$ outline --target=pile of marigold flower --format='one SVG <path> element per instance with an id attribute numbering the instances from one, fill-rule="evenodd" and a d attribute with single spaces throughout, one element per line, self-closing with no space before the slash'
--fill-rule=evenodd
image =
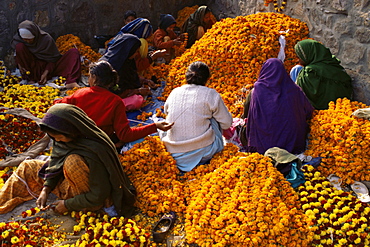
<path id="1" fill-rule="evenodd" d="M 14 154 L 22 153 L 32 145 L 43 137 L 44 133 L 40 131 L 36 123 L 31 119 L 20 116 L 16 116 L 9 114 L 0 115 L 0 140 L 7 148 L 4 150 L 8 151 L 2 156 L 0 156 L 0 159 L 4 159 L 6 155 L 11 153 Z"/>
<path id="2" fill-rule="evenodd" d="M 176 25 L 177 27 L 181 28 L 183 24 L 188 18 L 191 14 L 192 14 L 197 10 L 199 6 L 197 5 L 193 5 L 195 6 L 187 7 L 186 7 L 182 9 L 177 12 Z"/>
<path id="3" fill-rule="evenodd" d="M 370 121 L 351 115 L 356 110 L 362 108 L 369 108 L 365 104 L 345 99 L 338 99 L 335 103 L 330 101 L 328 110 L 315 111 L 313 117 L 310 122 L 310 136 L 309 147 L 305 154 L 315 157 L 322 157 L 322 163 L 318 168 L 321 173 L 325 176 L 333 174 L 342 178 L 343 182 L 347 184 L 351 184 L 355 181 L 370 181 L 370 170 L 368 165 L 370 162 L 370 153 L 368 152 L 370 145 Z"/>
<path id="4" fill-rule="evenodd" d="M 151 76 L 155 75 L 159 81 L 160 80 L 165 81 L 168 75 L 169 67 L 170 69 L 170 64 L 160 63 L 162 64 L 154 65 L 156 66 L 151 66 L 143 72 L 143 76 L 146 78 L 151 78 Z M 162 100 L 165 98 L 157 98 Z"/>
<path id="5" fill-rule="evenodd" d="M 298 198 L 290 184 L 277 169 L 273 166 L 268 158 L 257 153 L 247 154 L 243 157 L 232 157 L 214 171 L 205 175 L 201 182 L 201 186 L 193 195 L 186 209 L 186 219 L 185 226 L 187 242 L 204 246 L 306 246 L 311 242 L 313 234 L 310 230 L 310 222 L 300 209 Z"/>
<path id="6" fill-rule="evenodd" d="M 183 190 L 183 186 L 182 183 L 176 180 L 178 172 L 175 162 L 170 153 L 165 150 L 165 147 L 158 137 L 148 136 L 143 142 L 135 144 L 133 148 L 125 152 L 120 158 L 120 160 L 125 170 L 135 187 L 138 195 L 136 205 L 138 207 L 146 214 L 151 217 L 157 214 L 173 211 L 180 212 L 184 212 L 185 206 L 182 194 Z"/>
<path id="7" fill-rule="evenodd" d="M 298 188 L 299 197 L 302 204 L 302 208 L 307 216 L 311 219 L 313 223 L 314 239 L 311 246 L 356 246 L 360 247 L 369 246 L 370 242 L 370 230 L 369 226 L 370 208 L 367 204 L 360 201 L 350 193 L 335 189 L 326 178 L 318 171 L 311 166 L 303 166 L 305 174 L 306 181 L 304 185 Z"/>
<path id="8" fill-rule="evenodd" d="M 175 211 L 181 216 L 186 212 L 185 227 L 187 243 L 195 243 L 201 246 L 256 246 L 261 243 L 267 243 L 278 246 L 304 246 L 312 240 L 312 234 L 309 228 L 310 222 L 300 209 L 298 198 L 291 186 L 269 161 L 267 157 L 257 154 L 239 153 L 236 146 L 228 144 L 223 151 L 215 155 L 209 165 L 198 166 L 195 170 L 180 177 L 174 160 L 157 137 L 146 137 L 143 143 L 135 144 L 133 148 L 123 154 L 120 159 L 123 166 L 137 190 L 138 196 L 137 206 L 150 217 L 170 211 Z"/>
<path id="9" fill-rule="evenodd" d="M 81 41 L 79 37 L 76 36 L 71 34 L 61 36 L 56 39 L 56 44 L 61 54 L 63 54 L 69 50 L 73 48 L 77 48 L 80 54 L 83 58 L 82 65 L 81 69 L 83 74 L 87 76 L 88 74 L 88 67 L 91 62 L 96 62 L 102 56 L 99 53 L 94 51 L 91 47 L 86 45 Z"/>
<path id="10" fill-rule="evenodd" d="M 280 49 L 279 40 L 280 35 L 284 35 L 286 40 L 285 55 L 285 66 L 288 71 L 293 67 L 297 61 L 293 46 L 299 41 L 307 38 L 308 32 L 308 28 L 305 23 L 283 14 L 273 13 L 260 13 L 256 14 L 223 19 L 217 22 L 206 32 L 204 36 L 189 49 L 184 52 L 182 56 L 176 58 L 170 65 L 168 77 L 166 79 L 167 84 L 164 93 L 166 98 L 173 89 L 185 83 L 185 73 L 186 69 L 192 62 L 200 60 L 206 63 L 210 68 L 212 76 L 206 85 L 217 90 L 221 95 L 228 108 L 234 117 L 239 117 L 242 112 L 245 95 L 245 89 L 250 89 L 256 80 L 263 62 L 269 58 L 277 57 Z"/>
<path id="11" fill-rule="evenodd" d="M 39 118 L 43 118 L 44 114 L 53 103 L 54 100 L 59 97 L 60 90 L 48 86 L 42 87 L 36 87 L 32 85 L 25 85 L 15 84 L 4 87 L 4 91 L 0 92 L 0 107 L 17 108 L 23 108 L 27 110 L 35 116 Z"/>

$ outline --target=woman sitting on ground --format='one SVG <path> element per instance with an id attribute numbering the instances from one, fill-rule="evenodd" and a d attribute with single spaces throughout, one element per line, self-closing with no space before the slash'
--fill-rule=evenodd
<path id="1" fill-rule="evenodd" d="M 125 143 L 134 141 L 156 132 L 159 129 L 166 132 L 173 125 L 170 125 L 165 122 L 159 122 L 140 127 L 131 128 L 126 115 L 126 108 L 122 99 L 117 95 L 111 92 L 110 93 L 110 88 L 117 84 L 118 77 L 117 73 L 107 61 L 98 61 L 100 62 L 90 64 L 89 76 L 88 80 L 90 87 L 83 88 L 76 91 L 74 94 L 55 101 L 55 103 L 66 103 L 75 105 L 82 109 L 97 125 L 101 129 L 115 142 L 116 147 L 120 147 Z"/>
<path id="2" fill-rule="evenodd" d="M 18 29 L 17 33 L 13 38 L 11 45 L 16 52 L 16 63 L 22 75 L 22 79 L 28 80 L 31 84 L 36 82 L 42 85 L 44 84 L 53 77 L 58 76 L 63 76 L 66 80 L 65 84 L 67 88 L 79 87 L 78 82 L 81 76 L 81 68 L 80 55 L 77 49 L 73 48 L 68 51 L 62 56 L 57 47 L 53 38 L 46 32 L 41 30 L 40 27 L 31 21 L 27 20 L 20 23 Z"/>
<path id="3" fill-rule="evenodd" d="M 210 9 L 206 6 L 200 6 L 194 13 L 189 16 L 189 17 L 184 23 L 181 30 L 182 33 L 188 33 L 188 39 L 186 48 L 189 48 L 206 33 L 207 30 L 210 29 L 215 22 L 215 18 L 212 13 Z"/>
<path id="4" fill-rule="evenodd" d="M 62 214 L 68 211 L 92 211 L 104 209 L 112 216 L 122 216 L 129 217 L 134 210 L 135 190 L 122 168 L 114 145 L 106 134 L 78 107 L 67 104 L 55 104 L 48 110 L 40 125 L 41 130 L 47 133 L 53 141 L 50 161 L 32 160 L 24 160 L 0 190 L 0 214 L 8 212 L 21 203 L 36 198 L 36 206 L 43 210 L 50 207 L 47 203 L 48 196 L 52 191 L 59 199 L 51 205 L 56 212 Z"/>
<path id="5" fill-rule="evenodd" d="M 204 164 L 210 161 L 214 154 L 223 150 L 224 146 L 222 135 L 222 130 L 228 129 L 232 125 L 233 118 L 225 105 L 220 95 L 216 90 L 206 87 L 205 85 L 210 76 L 210 72 L 208 66 L 202 62 L 198 61 L 191 64 L 188 68 L 186 74 L 186 78 L 187 84 L 174 89 L 170 94 L 164 105 L 164 111 L 167 115 L 166 122 L 174 122 L 173 126 L 162 139 L 167 149 L 174 158 L 180 171 L 185 172 L 190 171 L 198 165 Z"/>
<path id="6" fill-rule="evenodd" d="M 250 105 L 246 101 L 245 106 L 250 108 L 245 110 L 244 115 L 247 119 L 246 134 L 246 151 L 257 152 L 263 154 L 268 149 L 272 147 L 278 147 L 284 149 L 293 154 L 298 154 L 305 151 L 307 134 L 309 130 L 308 120 L 311 116 L 314 109 L 300 87 L 293 82 L 285 69 L 284 64 L 278 58 L 270 58 L 263 64 L 259 74 L 259 78 L 254 84 L 250 97 Z"/>
<path id="7" fill-rule="evenodd" d="M 297 83 L 302 89 L 310 101 L 313 107 L 318 110 L 327 109 L 330 101 L 336 101 L 336 99 L 345 97 L 351 100 L 353 91 L 352 89 L 351 78 L 340 64 L 340 61 L 331 53 L 329 49 L 317 41 L 311 39 L 307 39 L 297 43 L 294 49 L 300 61 L 300 64 L 305 67 L 299 72 L 297 79 Z"/>
<path id="8" fill-rule="evenodd" d="M 158 28 L 153 35 L 153 41 L 155 49 L 166 49 L 168 55 L 164 57 L 166 61 L 166 63 L 169 63 L 171 59 L 173 59 L 175 56 L 174 46 L 182 45 L 183 41 L 183 37 L 182 35 L 178 36 L 174 31 L 174 29 L 176 25 L 176 21 L 174 17 L 172 15 L 168 14 L 162 14 L 160 17 L 159 27 Z"/>

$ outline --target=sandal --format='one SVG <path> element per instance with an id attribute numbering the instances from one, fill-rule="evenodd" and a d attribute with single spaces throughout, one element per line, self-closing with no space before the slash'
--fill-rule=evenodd
<path id="1" fill-rule="evenodd" d="M 329 180 L 329 181 L 333 186 L 334 187 L 338 190 L 342 190 L 341 186 L 342 180 L 341 178 L 333 174 L 330 174 L 327 179 Z"/>
<path id="2" fill-rule="evenodd" d="M 152 231 L 153 237 L 153 241 L 157 243 L 162 243 L 165 239 L 167 236 L 167 235 L 174 225 L 175 221 L 177 217 L 175 213 L 176 212 L 171 211 L 170 213 L 164 214 L 158 222 L 157 222 Z"/>
<path id="3" fill-rule="evenodd" d="M 351 183 L 351 188 L 355 193 L 360 201 L 363 202 L 370 202 L 370 198 L 368 189 L 365 184 L 356 181 L 352 185 Z"/>

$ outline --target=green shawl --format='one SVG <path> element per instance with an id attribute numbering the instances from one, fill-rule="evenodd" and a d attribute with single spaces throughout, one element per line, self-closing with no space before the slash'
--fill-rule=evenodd
<path id="1" fill-rule="evenodd" d="M 54 141 L 49 166 L 46 170 L 47 173 L 53 173 L 61 170 L 65 159 L 70 154 L 77 154 L 83 157 L 87 162 L 89 167 L 97 166 L 104 170 L 101 166 L 105 167 L 108 175 L 111 187 L 111 197 L 118 215 L 128 217 L 132 214 L 134 208 L 133 205 L 135 201 L 135 190 L 120 163 L 114 144 L 106 134 L 96 126 L 95 122 L 91 119 L 79 108 L 73 105 L 65 104 L 60 103 L 52 106 L 48 111 L 40 124 L 66 134 L 78 134 L 79 137 L 70 142 L 60 142 Z M 72 198 L 80 201 L 84 199 L 83 195 L 79 195 Z M 51 179 L 44 184 L 50 183 L 52 188 L 56 183 Z M 102 174 L 91 174 L 90 171 L 89 177 L 94 176 L 98 178 Z M 100 186 L 107 186 L 104 183 Z M 92 202 L 84 202 L 87 204 Z"/>
<path id="2" fill-rule="evenodd" d="M 212 11 L 206 6 L 201 6 L 193 13 L 192 13 L 184 23 L 182 27 L 182 33 L 188 33 L 187 49 L 188 48 L 189 48 L 195 43 L 197 34 L 198 32 L 198 28 L 199 26 L 203 26 L 204 30 L 206 31 L 208 27 L 206 25 L 204 22 L 204 17 L 206 13 Z"/>
<path id="3" fill-rule="evenodd" d="M 294 48 L 297 55 L 305 64 L 305 67 L 300 72 L 297 78 L 297 83 L 302 89 L 315 109 L 328 109 L 328 103 L 331 101 L 336 101 L 336 99 L 345 97 L 351 100 L 352 94 L 352 89 L 351 78 L 340 64 L 340 61 L 335 56 L 331 54 L 330 50 L 317 41 L 311 39 L 307 39 L 297 43 Z"/>

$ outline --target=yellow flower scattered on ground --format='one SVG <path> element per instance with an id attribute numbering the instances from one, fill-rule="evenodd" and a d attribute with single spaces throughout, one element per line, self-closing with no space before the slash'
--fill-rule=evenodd
<path id="1" fill-rule="evenodd" d="M 48 86 L 44 87 L 36 87 L 32 85 L 25 85 L 15 84 L 4 87 L 4 91 L 0 92 L 0 97 L 1 99 L 0 103 L 0 107 L 17 108 L 23 108 L 27 110 L 35 116 L 39 118 L 43 118 L 44 114 L 47 110 L 53 103 L 55 99 L 61 97 L 59 96 L 60 90 Z"/>
<path id="2" fill-rule="evenodd" d="M 309 217 L 313 223 L 312 229 L 315 235 L 313 239 L 312 246 L 320 246 L 321 243 L 327 246 L 358 246 L 362 247 L 370 245 L 370 230 L 368 221 L 370 214 L 370 209 L 366 203 L 363 203 L 350 193 L 335 189 L 325 177 L 311 166 L 304 166 L 305 177 L 307 181 L 304 185 L 298 187 L 298 193 L 305 215 Z"/>

